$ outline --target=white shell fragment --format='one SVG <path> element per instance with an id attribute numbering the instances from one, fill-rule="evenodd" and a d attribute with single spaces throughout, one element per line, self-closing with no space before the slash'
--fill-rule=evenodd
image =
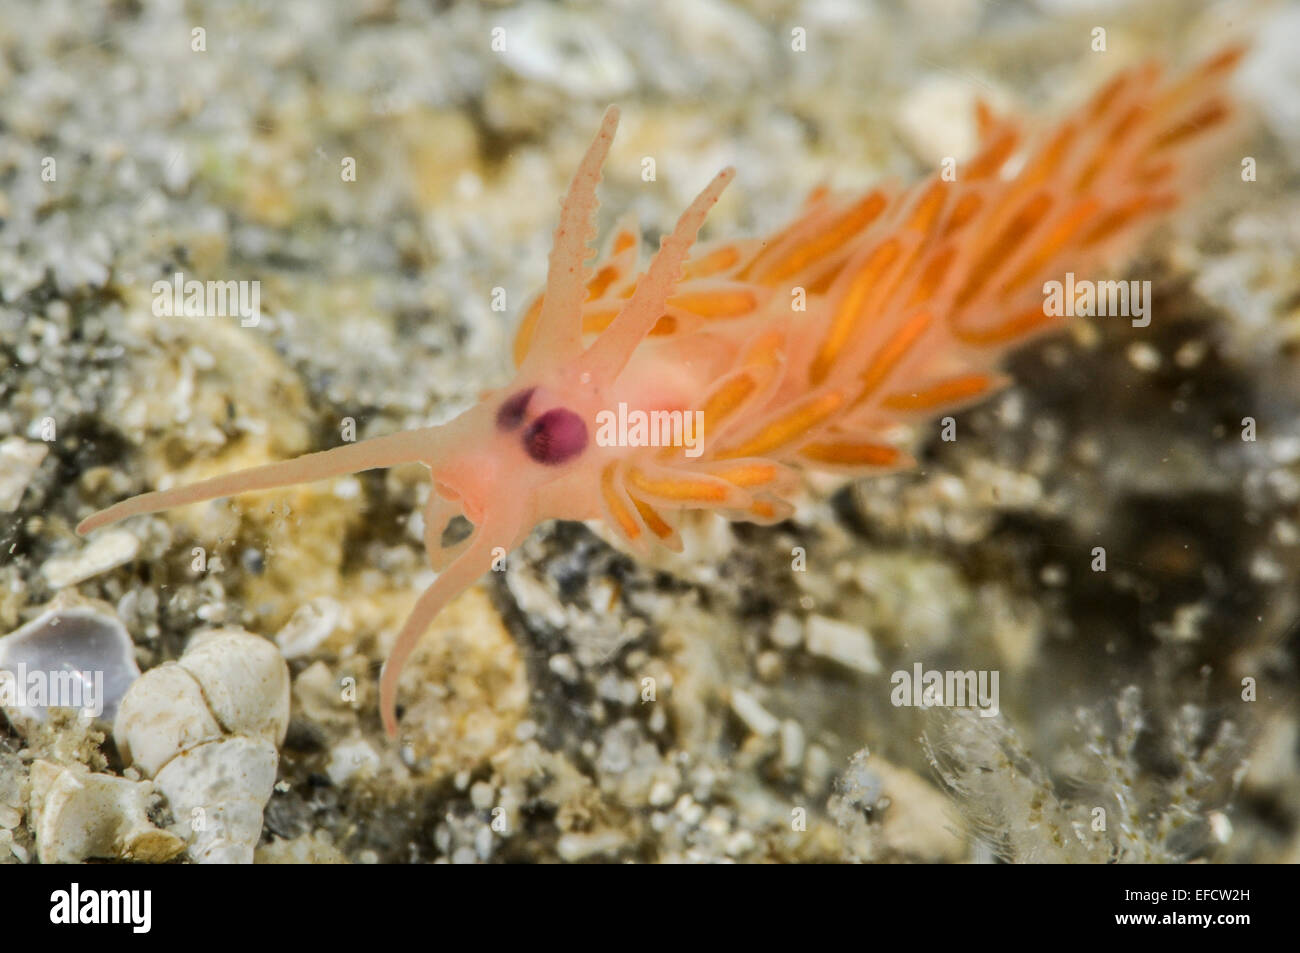
<path id="1" fill-rule="evenodd" d="M 48 452 L 48 446 L 44 443 L 29 442 L 19 437 L 12 436 L 0 441 L 0 513 L 8 513 L 16 510 L 27 487 L 35 475 Z"/>
<path id="2" fill-rule="evenodd" d="M 818 615 L 812 615 L 807 618 L 805 626 L 805 642 L 808 653 L 829 659 L 847 667 L 866 674 L 877 674 L 882 670 L 870 634 L 861 627 Z"/>
<path id="3" fill-rule="evenodd" d="M 287 666 L 273 643 L 239 629 L 221 629 L 202 632 L 192 637 L 178 664 L 196 679 L 217 721 L 227 733 L 263 738 L 278 746 L 284 739 L 288 727 L 290 703 L 290 682 Z"/>
<path id="4" fill-rule="evenodd" d="M 252 863 L 255 848 L 263 826 L 263 810 L 272 793 L 278 766 L 277 748 L 268 741 L 240 736 L 232 736 L 199 746 L 173 759 L 156 775 L 156 785 L 166 796 L 179 826 L 190 831 L 189 857 L 197 863 Z"/>
<path id="5" fill-rule="evenodd" d="M 337 601 L 328 597 L 319 597 L 300 606 L 276 635 L 275 640 L 285 658 L 293 659 L 311 655 L 336 629 L 342 617 L 343 608 Z"/>
<path id="6" fill-rule="evenodd" d="M 179 661 L 168 663 L 144 673 L 124 699 L 114 729 L 120 753 L 144 774 L 153 777 L 158 790 L 166 796 L 177 824 L 173 829 L 187 838 L 189 858 L 199 863 L 250 863 L 263 826 L 263 810 L 271 795 L 278 767 L 278 745 L 283 742 L 289 721 L 290 687 L 288 667 L 273 643 L 237 628 L 196 633 Z"/>
<path id="7" fill-rule="evenodd" d="M 578 13 L 536 4 L 526 4 L 516 8 L 502 18 L 503 28 L 515 40 L 506 44 L 500 54 L 506 67 L 527 80 L 548 84 L 576 95 L 595 96 L 599 98 L 615 97 L 626 91 L 635 80 L 634 70 L 621 50 L 588 18 Z"/>
<path id="8" fill-rule="evenodd" d="M 198 682 L 178 664 L 168 663 L 151 670 L 142 677 L 124 705 L 115 723 L 115 735 L 120 752 L 127 763 L 132 763 L 151 778 L 177 754 L 206 742 L 221 739 L 223 732 L 207 703 Z"/>
<path id="9" fill-rule="evenodd" d="M 906 143 L 920 159 L 937 167 L 947 156 L 963 160 L 974 153 L 978 139 L 974 116 L 976 95 L 983 92 L 966 78 L 939 73 L 922 80 L 898 101 L 895 121 Z"/>
<path id="10" fill-rule="evenodd" d="M 731 706 L 734 713 L 753 733 L 762 737 L 769 737 L 777 733 L 781 722 L 762 706 L 760 702 L 751 694 L 741 689 L 733 688 L 731 692 Z"/>
<path id="11" fill-rule="evenodd" d="M 330 760 L 325 770 L 334 784 L 340 786 L 346 783 L 356 775 L 375 772 L 380 767 L 380 756 L 364 738 L 357 737 L 336 745 L 332 750 Z"/>
<path id="12" fill-rule="evenodd" d="M 51 558 L 41 566 L 41 572 L 48 584 L 53 588 L 57 589 L 76 584 L 125 564 L 134 558 L 139 548 L 139 540 L 129 531 L 118 529 L 104 532 L 74 554 Z"/>
<path id="13" fill-rule="evenodd" d="M 0 705 L 17 721 L 44 721 L 51 707 L 77 707 L 90 716 L 113 720 L 124 695 L 140 673 L 134 658 L 133 642 L 123 624 L 107 607 L 101 609 L 96 604 L 63 597 L 49 604 L 31 621 L 0 639 Z"/>
<path id="14" fill-rule="evenodd" d="M 154 795 L 154 785 L 103 774 L 93 774 L 82 767 L 65 767 L 40 759 L 31 768 L 31 810 L 39 860 L 43 863 L 79 863 L 91 858 L 119 859 L 159 863 L 169 860 L 185 849 L 185 841 L 169 831 L 158 828 L 149 820 L 147 812 Z"/>

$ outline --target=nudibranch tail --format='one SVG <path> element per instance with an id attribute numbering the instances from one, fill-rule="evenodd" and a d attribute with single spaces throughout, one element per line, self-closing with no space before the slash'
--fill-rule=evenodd
<path id="1" fill-rule="evenodd" d="M 184 486 L 142 494 L 115 504 L 88 517 L 79 524 L 76 531 L 81 535 L 133 516 L 154 513 L 174 507 L 255 491 L 295 485 L 381 467 L 413 462 L 432 465 L 436 443 L 436 427 L 397 433 L 215 477 Z"/>

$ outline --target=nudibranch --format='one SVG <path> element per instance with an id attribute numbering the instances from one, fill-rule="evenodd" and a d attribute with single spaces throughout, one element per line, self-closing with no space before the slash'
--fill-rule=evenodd
<path id="1" fill-rule="evenodd" d="M 1152 63 L 1123 72 L 1028 149 L 1018 124 L 979 106 L 980 146 L 970 161 L 909 188 L 881 188 L 846 196 L 818 189 L 791 223 L 769 237 L 715 241 L 692 252 L 697 233 L 734 172 L 722 170 L 688 207 L 642 271 L 637 228 L 621 224 L 592 266 L 596 191 L 619 117 L 610 107 L 563 200 L 544 290 L 524 312 L 515 341 L 515 379 L 446 425 L 402 432 L 128 499 L 86 518 L 77 529 L 83 534 L 128 517 L 191 503 L 411 462 L 428 466 L 434 486 L 425 515 L 425 545 L 438 576 L 418 600 L 394 642 L 379 683 L 384 729 L 396 736 L 398 673 L 420 637 L 445 604 L 489 570 L 496 550 L 512 551 L 543 519 L 603 520 L 631 546 L 681 548 L 677 520 L 685 509 L 711 509 L 731 519 L 769 523 L 786 518 L 800 467 L 860 476 L 908 465 L 908 457 L 887 439 L 897 423 L 946 413 L 989 396 L 1008 382 L 996 369 L 1006 350 L 1064 325 L 1043 306 L 1043 284 L 1069 271 L 1080 273 L 1119 262 L 1148 226 L 1197 184 L 1205 149 L 1234 113 L 1222 86 L 1243 51 L 1231 47 L 1174 81 Z M 597 421 L 617 408 L 701 422 L 694 447 L 599 439 Z M 470 536 L 444 549 L 444 527 L 458 514 L 474 525 Z"/>

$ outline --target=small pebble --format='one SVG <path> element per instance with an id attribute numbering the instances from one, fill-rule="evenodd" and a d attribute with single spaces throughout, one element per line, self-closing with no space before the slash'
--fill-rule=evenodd
<path id="1" fill-rule="evenodd" d="M 0 441 L 0 512 L 12 512 L 16 510 L 26 489 L 48 452 L 48 447 L 45 443 L 29 442 L 19 437 L 12 436 Z"/>
<path id="2" fill-rule="evenodd" d="M 809 653 L 829 659 L 847 667 L 866 674 L 878 674 L 881 670 L 881 664 L 876 656 L 873 642 L 869 634 L 864 628 L 818 615 L 810 615 L 807 620 L 805 631 L 806 645 Z"/>
<path id="3" fill-rule="evenodd" d="M 42 565 L 41 572 L 48 584 L 55 589 L 74 585 L 122 565 L 134 558 L 139 549 L 139 540 L 129 531 L 117 529 L 98 534 L 79 551 L 71 555 L 52 558 Z"/>
<path id="4" fill-rule="evenodd" d="M 733 689 L 731 693 L 731 706 L 733 711 L 753 733 L 763 737 L 770 737 L 776 733 L 780 725 L 779 720 L 769 712 L 749 693 L 739 689 Z"/>

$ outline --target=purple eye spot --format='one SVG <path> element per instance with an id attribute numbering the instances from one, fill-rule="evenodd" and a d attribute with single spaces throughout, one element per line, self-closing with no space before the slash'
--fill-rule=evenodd
<path id="1" fill-rule="evenodd" d="M 528 388 L 513 395 L 502 404 L 497 413 L 496 420 L 498 428 L 505 430 L 511 430 L 519 426 L 522 422 L 526 413 L 529 402 L 536 388 Z"/>
<path id="2" fill-rule="evenodd" d="M 578 415 L 567 409 L 557 408 L 544 413 L 528 426 L 523 435 L 524 448 L 532 459 L 542 464 L 553 465 L 561 464 L 578 455 L 586 448 L 588 438 L 586 425 Z"/>

